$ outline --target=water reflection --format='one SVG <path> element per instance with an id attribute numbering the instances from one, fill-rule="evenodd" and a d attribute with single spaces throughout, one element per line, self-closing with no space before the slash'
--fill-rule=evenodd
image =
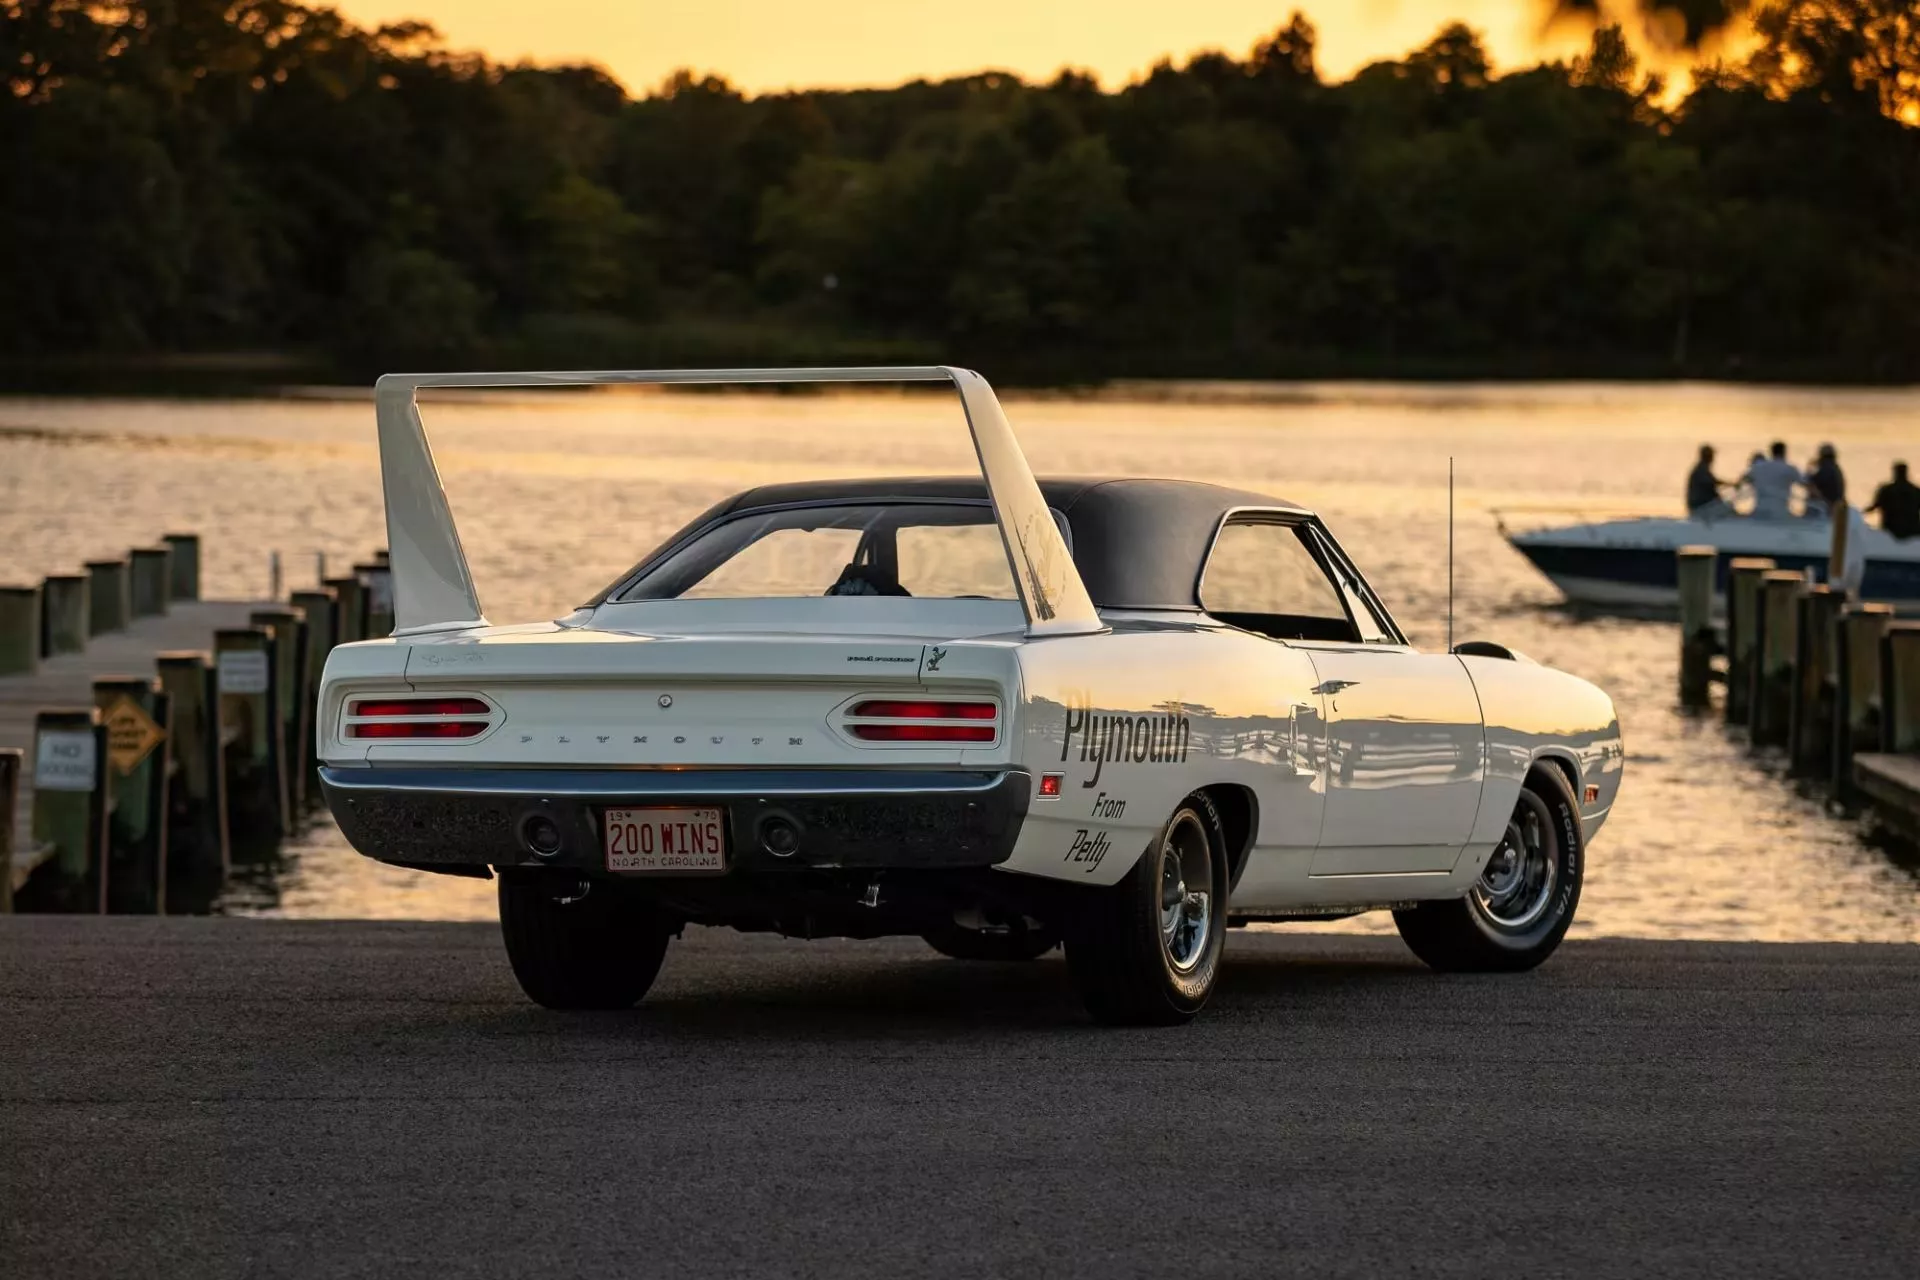
<path id="1" fill-rule="evenodd" d="M 1693 386 L 1560 386 L 1537 387 L 1285 387 L 1219 404 L 1180 388 L 1154 398 L 1008 400 L 1008 415 L 1039 472 L 1171 475 L 1266 491 L 1318 509 L 1418 644 L 1438 650 L 1445 636 L 1447 458 L 1459 476 L 1454 634 L 1501 641 L 1607 688 L 1619 711 L 1630 762 L 1612 820 L 1594 845 L 1575 936 L 1920 940 L 1916 872 L 1760 768 L 1710 720 L 1688 719 L 1675 708 L 1678 644 L 1668 623 L 1573 617 L 1494 529 L 1490 508 L 1526 505 L 1669 511 L 1699 442 L 1740 458 L 1774 437 L 1798 450 L 1831 439 L 1857 476 L 1879 476 L 1911 442 L 1920 392 Z M 491 615 L 503 621 L 556 617 L 591 594 L 700 509 L 759 478 L 970 472 L 976 468 L 947 396 L 610 395 L 427 404 L 427 418 L 473 568 Z M 192 402 L 0 399 L 0 535 L 12 577 L 30 579 L 152 538 L 160 527 L 202 530 L 209 593 L 248 597 L 266 589 L 266 550 L 322 551 L 348 564 L 385 540 L 369 403 L 304 401 Z M 382 867 L 347 851 L 324 821 L 289 842 L 278 863 L 236 886 L 226 909 L 307 915 L 491 917 L 491 885 Z M 1391 928 L 1364 917 L 1336 927 Z"/>

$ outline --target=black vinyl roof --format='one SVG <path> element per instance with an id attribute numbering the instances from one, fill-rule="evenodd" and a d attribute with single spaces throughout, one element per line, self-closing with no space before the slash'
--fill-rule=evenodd
<path id="1" fill-rule="evenodd" d="M 1196 610 L 1199 572 L 1224 515 L 1242 507 L 1307 515 L 1304 507 L 1267 495 L 1194 481 L 1044 476 L 1038 483 L 1048 504 L 1068 521 L 1075 564 L 1096 608 Z M 720 502 L 665 544 L 662 551 L 716 520 L 758 509 L 838 502 L 885 502 L 889 500 L 987 500 L 985 480 L 977 476 L 821 480 L 760 486 Z"/>

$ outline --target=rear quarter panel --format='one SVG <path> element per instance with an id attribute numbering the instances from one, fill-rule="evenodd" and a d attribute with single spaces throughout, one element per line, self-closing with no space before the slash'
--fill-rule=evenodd
<path id="1" fill-rule="evenodd" d="M 1046 774 L 1061 774 L 1061 795 L 1053 800 L 1036 794 L 1007 870 L 1084 884 L 1111 885 L 1125 876 L 1185 796 L 1203 786 L 1234 784 L 1252 792 L 1262 856 L 1310 851 L 1318 835 L 1323 784 L 1290 709 L 1311 685 L 1311 665 L 1297 652 L 1242 632 L 1193 626 L 1118 623 L 1110 634 L 1030 641 L 1019 647 L 1021 713 L 1017 748 L 1021 765 L 1032 773 L 1036 787 Z"/>

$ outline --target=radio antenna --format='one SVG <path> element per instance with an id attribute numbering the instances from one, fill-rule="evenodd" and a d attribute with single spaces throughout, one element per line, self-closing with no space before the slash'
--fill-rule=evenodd
<path id="1" fill-rule="evenodd" d="M 1449 653 L 1453 652 L 1454 586 L 1454 459 L 1450 454 L 1448 462 L 1447 547 L 1447 591 L 1446 642 Z"/>

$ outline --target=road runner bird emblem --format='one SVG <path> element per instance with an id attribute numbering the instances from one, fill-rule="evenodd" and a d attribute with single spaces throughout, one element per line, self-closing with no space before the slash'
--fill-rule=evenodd
<path id="1" fill-rule="evenodd" d="M 941 662 L 947 654 L 947 648 L 938 646 L 929 648 L 925 671 L 930 672 L 937 672 Z"/>

